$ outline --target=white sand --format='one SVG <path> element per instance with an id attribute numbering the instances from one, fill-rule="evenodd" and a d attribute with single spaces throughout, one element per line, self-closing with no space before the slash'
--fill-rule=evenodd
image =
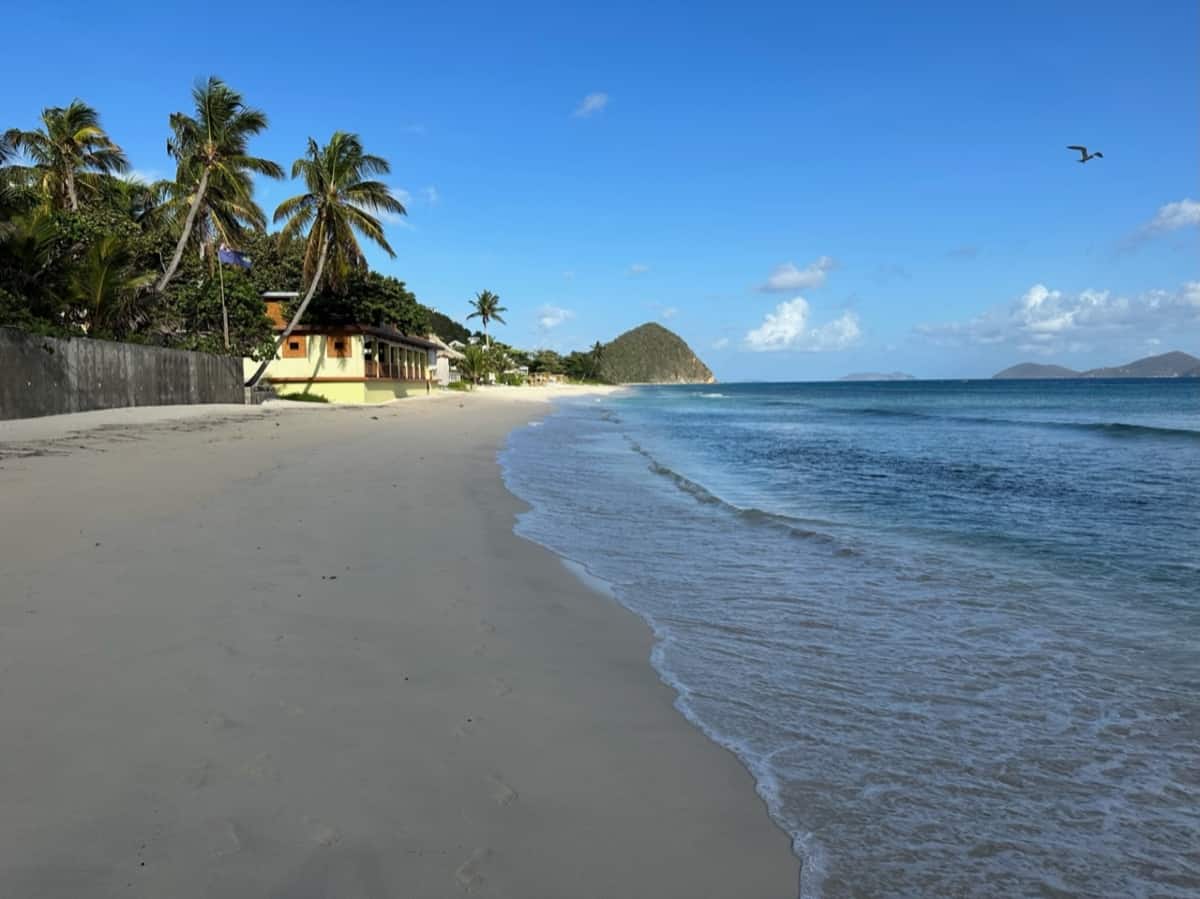
<path id="1" fill-rule="evenodd" d="M 556 390 L 494 388 L 372 408 L 285 406 L 123 410 L 0 425 L 0 897 L 453 897 L 795 897 L 797 865 L 736 759 L 701 736 L 672 707 L 673 696 L 648 667 L 649 636 L 641 621 L 575 580 L 552 554 L 511 534 L 517 504 L 500 482 L 494 452 L 507 431 L 544 411 L 527 403 Z"/>

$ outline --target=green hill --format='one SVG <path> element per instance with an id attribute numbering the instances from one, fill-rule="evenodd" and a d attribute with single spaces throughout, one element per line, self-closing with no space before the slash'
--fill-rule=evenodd
<path id="1" fill-rule="evenodd" d="M 1082 377 L 1080 372 L 1061 366 L 1056 365 L 1033 363 L 1022 363 L 1010 367 L 994 375 L 992 379 L 1065 379 Z"/>
<path id="2" fill-rule="evenodd" d="M 599 366 L 599 376 L 605 381 L 616 384 L 639 383 L 711 383 L 715 381 L 711 371 L 679 336 L 655 323 L 646 323 L 623 334 L 604 346 Z"/>
<path id="3" fill-rule="evenodd" d="M 1024 363 L 1010 367 L 992 376 L 997 379 L 1099 378 L 1107 379 L 1126 378 L 1167 378 L 1200 376 L 1200 359 L 1180 351 L 1174 351 L 1154 356 L 1147 357 L 1119 366 L 1099 368 L 1081 372 L 1055 365 Z"/>

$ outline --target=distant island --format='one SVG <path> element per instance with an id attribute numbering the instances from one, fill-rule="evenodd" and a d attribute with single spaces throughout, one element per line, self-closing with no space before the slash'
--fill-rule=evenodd
<path id="1" fill-rule="evenodd" d="M 841 381 L 903 381 L 916 380 L 915 376 L 907 373 L 899 372 L 884 373 L 868 372 L 862 373 L 853 373 L 846 375 L 839 379 Z"/>
<path id="2" fill-rule="evenodd" d="M 1200 359 L 1179 350 L 1139 359 L 1124 365 L 1080 371 L 1056 365 L 1032 363 L 1023 363 L 1009 367 L 993 375 L 993 379 L 1088 379 L 1200 377 Z"/>
<path id="3" fill-rule="evenodd" d="M 615 384 L 650 383 L 714 383 L 715 379 L 711 371 L 695 354 L 683 339 L 661 325 L 651 322 L 628 331 L 603 346 L 599 364 L 599 376 L 601 380 Z"/>

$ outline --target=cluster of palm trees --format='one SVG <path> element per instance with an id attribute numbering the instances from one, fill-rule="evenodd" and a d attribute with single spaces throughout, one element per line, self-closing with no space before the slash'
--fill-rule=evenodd
<path id="1" fill-rule="evenodd" d="M 10 129 L 0 137 L 0 252 L 22 290 L 32 296 L 50 274 L 44 260 L 55 241 L 63 242 L 61 213 L 80 213 L 93 203 L 121 207 L 142 229 L 153 229 L 172 251 L 152 270 L 138 270 L 131 241 L 117 234 L 101 236 L 84 246 L 69 246 L 72 268 L 55 283 L 55 291 L 67 290 L 84 309 L 85 331 L 109 314 L 129 319 L 167 293 L 188 249 L 214 256 L 217 243 L 237 248 L 250 233 L 264 232 L 267 216 L 254 200 L 254 176 L 285 178 L 281 165 L 250 153 L 250 140 L 268 128 L 267 114 L 246 104 L 242 95 L 218 78 L 212 76 L 192 89 L 193 112 L 170 115 L 167 148 L 176 168 L 174 178 L 148 184 L 122 177 L 131 167 L 124 152 L 103 129 L 97 111 L 81 101 L 43 110 L 40 126 L 32 130 Z M 274 212 L 273 221 L 281 225 L 280 240 L 304 240 L 303 299 L 276 347 L 292 332 L 321 284 L 334 285 L 366 264 L 359 237 L 367 239 L 395 258 L 377 214 L 406 214 L 405 208 L 378 177 L 391 171 L 385 158 L 367 153 L 357 135 L 336 131 L 324 145 L 310 138 L 303 155 L 292 164 L 291 177 L 303 180 L 304 192 L 282 202 Z M 483 322 L 495 319 L 500 308 L 490 304 Z"/>

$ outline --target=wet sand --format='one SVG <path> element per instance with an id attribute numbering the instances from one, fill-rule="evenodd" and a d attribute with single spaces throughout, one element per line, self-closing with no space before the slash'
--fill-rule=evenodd
<path id="1" fill-rule="evenodd" d="M 503 488 L 494 454 L 509 430 L 547 411 L 536 390 L 450 395 L 374 408 L 285 407 L 128 410 L 0 424 L 0 858 L 0 895 L 28 897 L 127 896 L 162 897 L 795 897 L 798 866 L 738 761 L 687 724 L 649 665 L 650 633 L 639 619 L 576 580 L 551 553 L 512 535 L 519 502 Z"/>

